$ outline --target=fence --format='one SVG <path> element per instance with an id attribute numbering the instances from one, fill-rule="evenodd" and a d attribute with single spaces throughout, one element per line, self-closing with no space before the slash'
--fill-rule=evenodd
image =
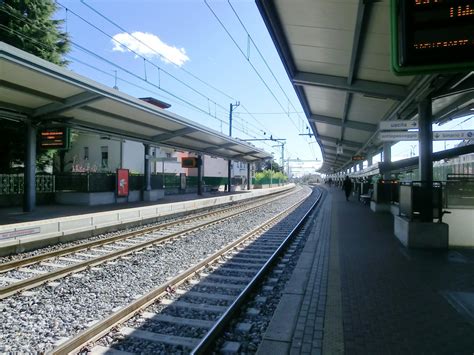
<path id="1" fill-rule="evenodd" d="M 112 173 L 59 173 L 52 175 L 36 175 L 36 193 L 52 193 L 57 191 L 70 192 L 110 192 L 115 191 L 116 185 L 116 174 Z M 14 195 L 23 194 L 24 186 L 24 178 L 23 174 L 0 174 L 0 195 Z M 179 189 L 181 186 L 180 176 L 173 174 L 160 174 L 151 174 L 151 189 L 162 189 L 163 185 L 167 189 Z M 145 184 L 143 175 L 129 175 L 129 190 L 142 190 Z M 227 184 L 227 178 L 217 177 L 203 177 L 203 185 L 210 186 L 218 186 Z M 186 176 L 186 187 L 197 187 L 197 176 Z M 277 179 L 272 182 L 277 184 Z"/>
<path id="2" fill-rule="evenodd" d="M 0 195 L 8 195 L 23 194 L 24 186 L 24 178 L 23 174 L 0 174 Z M 53 175 L 36 175 L 36 193 L 51 193 L 55 191 L 55 179 Z"/>

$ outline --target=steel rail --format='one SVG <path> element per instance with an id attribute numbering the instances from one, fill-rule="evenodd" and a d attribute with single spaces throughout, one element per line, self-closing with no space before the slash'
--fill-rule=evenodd
<path id="1" fill-rule="evenodd" d="M 108 333 L 111 329 L 133 317 L 133 316 L 154 303 L 160 298 L 166 295 L 170 287 L 175 288 L 194 276 L 199 271 L 214 263 L 219 261 L 224 254 L 237 247 L 251 238 L 270 228 L 291 212 L 301 205 L 308 196 L 305 197 L 270 219 L 255 228 L 233 242 L 222 248 L 214 254 L 201 261 L 197 264 L 189 268 L 182 273 L 171 279 L 119 310 L 68 340 L 59 345 L 47 354 L 56 355 L 63 355 L 78 352 L 88 344 L 95 341 Z"/>
<path id="2" fill-rule="evenodd" d="M 28 278 L 8 285 L 0 289 L 0 300 L 8 297 L 16 293 L 37 287 L 47 282 L 62 278 L 70 274 L 79 272 L 100 264 L 135 252 L 155 244 L 161 243 L 209 226 L 222 223 L 227 220 L 234 217 L 259 208 L 263 205 L 270 203 L 274 200 L 272 199 L 261 204 L 227 215 L 216 220 L 209 221 L 189 228 L 150 240 L 113 252 L 75 264 L 68 266 L 40 275 Z M 277 199 L 283 197 L 279 196 Z"/>
<path id="3" fill-rule="evenodd" d="M 133 231 L 114 236 L 80 244 L 26 258 L 0 264 L 0 272 L 2 273 L 22 267 L 28 266 L 52 258 L 62 256 L 83 250 L 89 249 L 93 247 L 105 245 L 126 239 L 143 235 L 147 233 L 154 232 L 180 224 L 189 222 L 202 217 L 225 213 L 234 209 L 237 209 L 243 206 L 231 206 L 215 211 L 199 213 L 193 216 L 177 221 L 173 221 L 149 227 L 145 227 L 137 231 Z M 281 198 L 286 195 L 294 192 L 292 187 L 292 189 L 282 192 L 278 192 L 268 195 L 259 197 L 264 200 L 270 200 L 274 198 Z M 262 201 L 256 201 L 253 203 L 257 203 Z"/>
<path id="4" fill-rule="evenodd" d="M 241 307 L 250 294 L 268 272 L 276 260 L 303 225 L 310 214 L 319 203 L 324 194 L 321 192 L 316 201 L 311 206 L 301 219 L 297 223 L 295 227 L 291 230 L 277 249 L 264 264 L 257 273 L 218 320 L 214 325 L 202 339 L 198 345 L 190 353 L 194 355 L 209 353 L 210 347 L 214 342 L 223 331 L 234 315 Z"/>

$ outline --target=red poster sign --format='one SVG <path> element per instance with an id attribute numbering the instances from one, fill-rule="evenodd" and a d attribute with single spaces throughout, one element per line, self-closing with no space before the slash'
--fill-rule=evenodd
<path id="1" fill-rule="evenodd" d="M 127 169 L 117 169 L 117 181 L 116 186 L 117 192 L 117 196 L 121 197 L 130 195 L 129 194 L 129 170 Z"/>

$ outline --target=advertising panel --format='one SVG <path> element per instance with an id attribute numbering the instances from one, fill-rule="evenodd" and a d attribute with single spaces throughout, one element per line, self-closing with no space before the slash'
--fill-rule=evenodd
<path id="1" fill-rule="evenodd" d="M 129 170 L 127 169 L 117 169 L 117 174 L 116 192 L 118 197 L 127 197 L 129 194 Z"/>

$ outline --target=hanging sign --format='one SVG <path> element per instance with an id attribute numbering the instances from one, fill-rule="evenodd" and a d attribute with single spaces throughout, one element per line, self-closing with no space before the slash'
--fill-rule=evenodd
<path id="1" fill-rule="evenodd" d="M 39 144 L 40 148 L 44 150 L 53 149 L 60 149 L 65 150 L 69 149 L 70 145 L 70 132 L 69 128 L 45 128 L 39 131 Z"/>
<path id="2" fill-rule="evenodd" d="M 379 129 L 382 130 L 402 130 L 417 129 L 418 127 L 418 121 L 381 121 L 379 124 Z"/>
<path id="3" fill-rule="evenodd" d="M 117 169 L 117 174 L 116 172 L 117 177 L 116 188 L 116 192 L 118 197 L 127 197 L 129 194 L 129 170 L 127 169 Z"/>

